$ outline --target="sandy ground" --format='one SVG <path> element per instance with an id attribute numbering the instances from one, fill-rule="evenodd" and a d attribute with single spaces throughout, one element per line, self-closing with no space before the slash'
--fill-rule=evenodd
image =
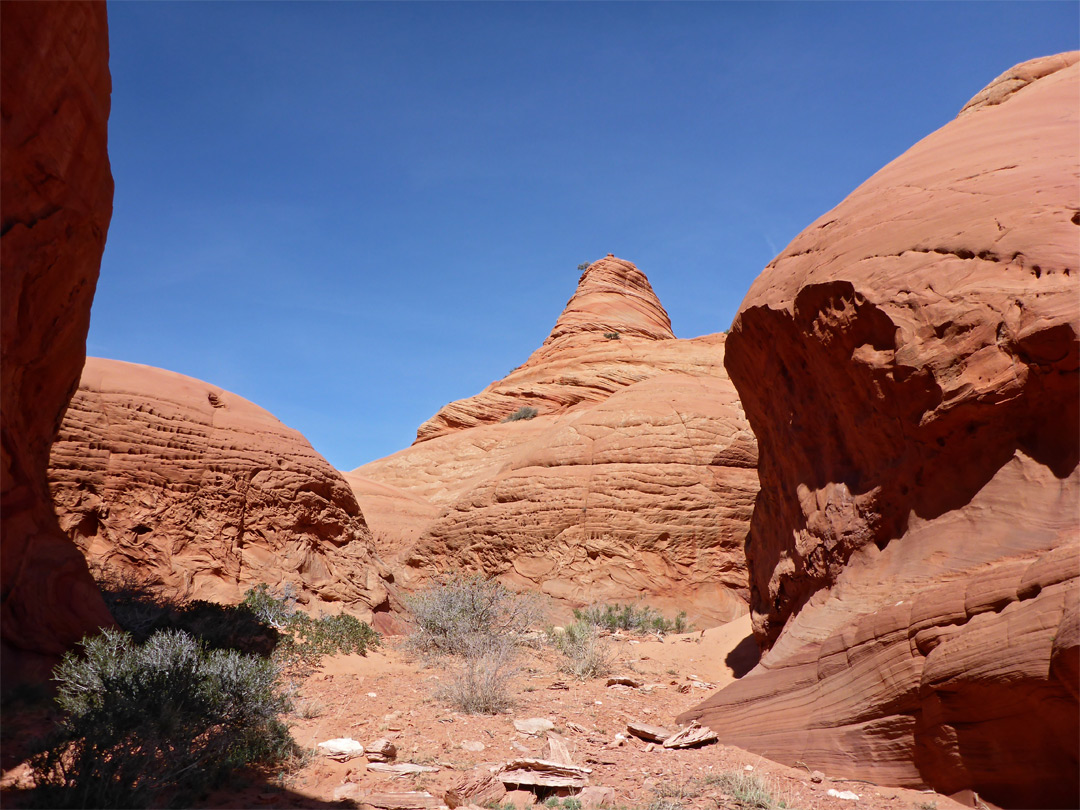
<path id="1" fill-rule="evenodd" d="M 642 681 L 642 687 L 606 686 L 606 680 L 577 681 L 559 670 L 563 656 L 549 647 L 523 650 L 513 687 L 516 704 L 510 712 L 497 716 L 466 715 L 437 698 L 438 686 L 454 676 L 452 662 L 426 663 L 408 652 L 400 639 L 390 639 L 366 656 L 335 656 L 299 684 L 293 713 L 287 718 L 296 741 L 308 752 L 301 765 L 279 773 L 243 779 L 207 797 L 204 807 L 360 807 L 371 794 L 428 792 L 437 800 L 465 777 L 483 775 L 510 758 L 539 755 L 546 738 L 518 732 L 513 721 L 528 718 L 547 718 L 566 742 L 575 764 L 591 768 L 590 784 L 614 789 L 614 807 L 661 810 L 743 808 L 719 786 L 720 774 L 737 773 L 757 776 L 777 806 L 807 810 L 850 810 L 855 807 L 906 810 L 947 810 L 964 806 L 932 792 L 882 787 L 825 776 L 819 784 L 812 781 L 809 769 L 785 767 L 738 748 L 717 744 L 686 750 L 651 749 L 636 737 L 617 743 L 629 720 L 674 728 L 673 718 L 751 667 L 757 654 L 749 638 L 749 620 L 744 618 L 723 627 L 659 639 L 615 636 L 610 642 L 617 655 L 616 673 Z M 379 737 L 390 739 L 398 748 L 397 760 L 439 769 L 434 772 L 398 777 L 372 771 L 363 757 L 340 763 L 317 753 L 317 743 L 344 736 L 366 745 Z M 858 801 L 828 796 L 829 790 L 855 792 Z M 517 803 L 530 804 L 532 796 L 515 794 Z"/>

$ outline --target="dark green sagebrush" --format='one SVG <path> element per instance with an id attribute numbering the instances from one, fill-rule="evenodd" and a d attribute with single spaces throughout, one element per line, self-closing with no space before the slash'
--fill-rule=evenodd
<path id="1" fill-rule="evenodd" d="M 82 642 L 84 654 L 67 653 L 55 671 L 59 706 L 66 712 L 47 750 L 32 761 L 39 786 L 38 799 L 46 807 L 116 807 L 184 806 L 236 767 L 255 762 L 276 762 L 285 758 L 296 748 L 286 727 L 276 718 L 289 704 L 279 691 L 278 670 L 270 660 L 229 650 L 209 650 L 184 631 L 159 631 L 138 646 L 126 632 L 110 630 Z"/>

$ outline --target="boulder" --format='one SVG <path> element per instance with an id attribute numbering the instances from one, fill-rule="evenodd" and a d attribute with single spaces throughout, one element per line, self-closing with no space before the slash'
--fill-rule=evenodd
<path id="1" fill-rule="evenodd" d="M 111 86 L 106 6 L 98 2 L 3 3 L 0 12 L 0 186 L 2 190 L 0 340 L 0 509 L 2 524 L 0 551 L 0 637 L 3 643 L 3 683 L 6 690 L 25 679 L 45 677 L 55 659 L 88 632 L 113 624 L 81 554 L 58 527 L 45 480 L 49 450 L 82 368 L 91 307 L 112 209 L 113 185 L 106 145 Z"/>
<path id="2" fill-rule="evenodd" d="M 732 326 L 726 363 L 758 440 L 760 487 L 747 545 L 754 632 L 766 653 L 756 669 L 678 720 L 698 719 L 718 732 L 723 742 L 841 776 L 952 793 L 969 788 L 1000 806 L 1073 807 L 1078 793 L 1077 617 L 1080 520 L 1080 340 L 1080 141 L 1080 66 L 1074 53 L 1020 65 L 974 98 L 961 115 L 894 160 L 796 238 L 754 282 Z"/>
<path id="3" fill-rule="evenodd" d="M 302 603 L 331 610 L 345 606 L 367 618 L 390 607 L 390 595 L 380 575 L 369 531 L 348 485 L 299 433 L 249 401 L 200 380 L 152 367 L 90 357 L 52 452 L 49 479 L 61 526 L 96 569 L 136 579 L 171 598 L 237 603 L 253 584 L 291 585 Z"/>

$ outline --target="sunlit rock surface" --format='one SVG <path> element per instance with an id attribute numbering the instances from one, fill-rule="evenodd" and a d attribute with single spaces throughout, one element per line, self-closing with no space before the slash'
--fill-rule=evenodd
<path id="1" fill-rule="evenodd" d="M 1080 488 L 1077 468 L 1080 418 L 1080 259 L 1080 68 L 1075 52 L 1017 66 L 976 96 L 960 116 L 889 164 L 796 238 L 753 284 L 732 327 L 726 362 L 759 442 L 761 483 L 748 544 L 753 625 L 767 653 L 757 669 L 680 719 L 700 718 L 726 742 L 836 775 L 902 785 L 930 785 L 945 793 L 971 788 L 994 803 L 1015 807 L 1076 806 L 1078 786 L 1077 626 Z"/>

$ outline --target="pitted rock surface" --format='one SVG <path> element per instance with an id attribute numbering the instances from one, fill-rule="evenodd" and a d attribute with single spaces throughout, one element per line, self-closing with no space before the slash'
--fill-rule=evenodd
<path id="1" fill-rule="evenodd" d="M 364 518 L 348 485 L 297 431 L 290 429 L 265 410 L 240 397 L 199 380 L 157 368 L 90 357 L 51 454 L 50 483 L 61 525 L 96 568 L 134 577 L 174 597 L 236 603 L 248 587 L 264 582 L 276 587 L 291 583 L 302 602 L 314 607 L 337 603 L 365 616 L 389 609 L 389 597 Z"/>

